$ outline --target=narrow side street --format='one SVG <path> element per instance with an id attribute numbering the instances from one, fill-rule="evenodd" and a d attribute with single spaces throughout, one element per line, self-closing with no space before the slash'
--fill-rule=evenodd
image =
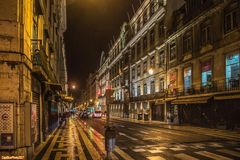
<path id="1" fill-rule="evenodd" d="M 154 124 L 154 122 L 142 123 L 144 122 L 131 122 L 127 120 L 112 119 L 112 124 L 117 127 L 118 134 L 116 147 L 114 151 L 111 155 L 111 159 L 142 160 L 160 160 L 158 159 L 165 160 L 190 160 L 188 159 L 197 160 L 204 159 L 208 160 L 212 159 L 231 160 L 240 159 L 240 139 L 239 133 L 235 132 L 194 127 L 180 126 L 174 126 Z M 74 118 L 70 118 L 66 125 L 56 130 L 53 135 L 39 153 L 35 156 L 35 160 L 86 160 L 93 160 L 104 159 L 105 155 L 104 141 L 105 119 L 90 119 L 82 120 Z"/>

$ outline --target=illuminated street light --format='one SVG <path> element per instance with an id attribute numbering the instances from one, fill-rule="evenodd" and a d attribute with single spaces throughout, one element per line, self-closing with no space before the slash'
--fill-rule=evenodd
<path id="1" fill-rule="evenodd" d="M 152 75 L 154 71 L 151 67 L 148 71 L 149 74 Z"/>
<path id="2" fill-rule="evenodd" d="M 72 85 L 72 89 L 76 89 L 76 85 Z"/>

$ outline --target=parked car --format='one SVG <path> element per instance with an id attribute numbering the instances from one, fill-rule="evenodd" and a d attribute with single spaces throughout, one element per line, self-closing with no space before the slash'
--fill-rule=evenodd
<path id="1" fill-rule="evenodd" d="M 87 111 L 82 111 L 79 116 L 81 118 L 88 118 L 88 114 Z"/>
<path id="2" fill-rule="evenodd" d="M 92 117 L 95 118 L 101 118 L 102 116 L 102 112 L 100 111 L 96 111 L 94 112 Z"/>

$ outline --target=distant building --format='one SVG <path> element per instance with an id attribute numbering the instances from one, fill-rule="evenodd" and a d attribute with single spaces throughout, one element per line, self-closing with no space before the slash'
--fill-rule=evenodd
<path id="1" fill-rule="evenodd" d="M 129 22 L 124 23 L 119 36 L 112 46 L 108 53 L 108 66 L 109 70 L 111 87 L 114 91 L 114 100 L 111 106 L 111 114 L 116 116 L 147 120 L 157 120 L 172 123 L 185 123 L 204 126 L 218 126 L 223 125 L 229 128 L 240 125 L 240 107 L 239 109 L 240 95 L 240 29 L 239 15 L 240 9 L 240 2 L 236 0 L 207 0 L 203 1 L 187 0 L 144 0 Z"/>
<path id="2" fill-rule="evenodd" d="M 58 125 L 59 115 L 63 106 L 61 94 L 67 94 L 67 75 L 65 53 L 65 49 L 63 35 L 66 29 L 66 0 L 43 1 L 39 0 L 26 0 L 22 1 L 9 0 L 0 2 L 0 116 L 5 118 L 0 120 L 0 155 L 23 156 L 27 159 L 32 159 L 32 156 L 41 143 L 45 141 Z"/>
<path id="3" fill-rule="evenodd" d="M 110 89 L 111 88 L 109 80 L 109 69 L 108 64 L 109 66 L 109 61 L 108 54 L 102 52 L 100 62 L 100 66 L 97 72 L 96 79 L 96 95 L 97 109 L 103 112 L 107 111 L 106 110 L 107 105 L 106 101 L 106 97 L 105 92 L 106 94 L 106 89 Z"/>

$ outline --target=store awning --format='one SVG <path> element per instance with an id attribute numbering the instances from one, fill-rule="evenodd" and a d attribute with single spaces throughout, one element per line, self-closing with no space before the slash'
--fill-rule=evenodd
<path id="1" fill-rule="evenodd" d="M 57 83 L 47 82 L 44 83 L 47 85 L 49 85 L 52 90 L 58 91 L 62 91 L 62 87 L 61 84 Z"/>
<path id="2" fill-rule="evenodd" d="M 240 99 L 240 95 L 239 94 L 237 95 L 226 95 L 216 96 L 215 95 L 214 100 L 221 100 L 234 99 Z"/>
<path id="3" fill-rule="evenodd" d="M 212 97 L 207 96 L 209 97 L 199 97 L 185 98 L 177 99 L 171 102 L 171 104 L 204 104 L 208 102 L 208 100 Z"/>

